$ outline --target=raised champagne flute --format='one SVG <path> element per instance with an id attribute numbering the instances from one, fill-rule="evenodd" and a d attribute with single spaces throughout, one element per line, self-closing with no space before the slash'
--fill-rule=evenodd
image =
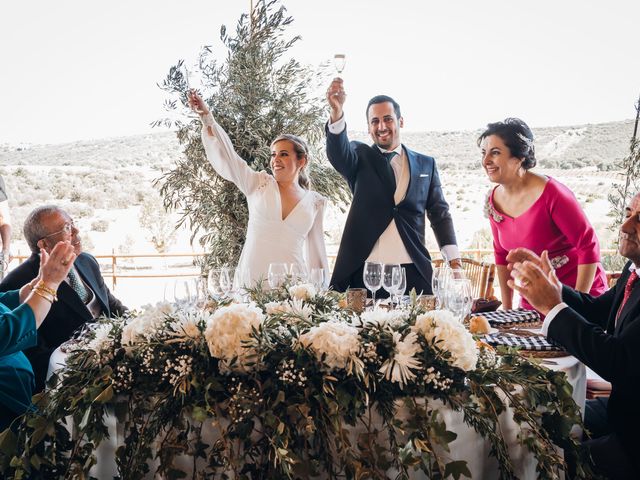
<path id="1" fill-rule="evenodd" d="M 335 54 L 334 57 L 334 66 L 336 70 L 339 75 L 342 74 L 343 71 L 346 65 L 346 55 L 344 54 Z"/>

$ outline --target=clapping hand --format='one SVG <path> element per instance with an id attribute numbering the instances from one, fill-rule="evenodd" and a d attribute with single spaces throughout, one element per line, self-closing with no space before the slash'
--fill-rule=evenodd
<path id="1" fill-rule="evenodd" d="M 507 280 L 509 287 L 515 290 L 529 302 L 532 306 L 545 315 L 554 307 L 562 302 L 562 284 L 558 279 L 549 259 L 547 250 L 543 251 L 541 257 L 526 249 L 521 248 L 510 251 L 507 257 L 510 263 L 508 267 L 511 272 L 512 279 Z"/>
<path id="2" fill-rule="evenodd" d="M 38 277 L 49 287 L 56 290 L 59 285 L 67 276 L 76 258 L 75 250 L 69 241 L 61 242 L 56 244 L 49 254 L 43 249 L 41 249 L 40 260 L 40 269 Z"/>
<path id="3" fill-rule="evenodd" d="M 343 80 L 337 76 L 331 83 L 327 91 L 327 100 L 331 109 L 331 122 L 334 123 L 342 117 L 343 113 L 343 108 L 346 98 L 346 94 L 343 85 Z"/>
<path id="4" fill-rule="evenodd" d="M 199 115 L 209 115 L 209 110 L 206 104 L 201 97 L 197 94 L 195 90 L 189 90 L 187 97 L 189 105 L 192 110 Z"/>

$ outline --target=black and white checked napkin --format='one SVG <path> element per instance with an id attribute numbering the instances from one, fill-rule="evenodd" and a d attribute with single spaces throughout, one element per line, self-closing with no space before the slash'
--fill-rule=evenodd
<path id="1" fill-rule="evenodd" d="M 517 309 L 511 310 L 499 310 L 491 312 L 486 312 L 474 314 L 471 314 L 471 317 L 482 315 L 486 318 L 491 326 L 496 327 L 513 324 L 539 322 L 540 318 L 539 313 L 533 310 Z"/>
<path id="2" fill-rule="evenodd" d="M 549 341 L 542 335 L 521 336 L 505 332 L 498 333 L 485 335 L 485 341 L 491 345 L 503 345 L 513 347 L 519 347 L 525 350 L 540 351 L 562 351 L 563 349 L 557 345 Z"/>

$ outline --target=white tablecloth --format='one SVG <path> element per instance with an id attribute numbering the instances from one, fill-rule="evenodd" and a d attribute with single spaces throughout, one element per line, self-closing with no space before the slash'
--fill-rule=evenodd
<path id="1" fill-rule="evenodd" d="M 490 479 L 498 477 L 498 465 L 496 459 L 490 456 L 490 444 L 473 429 L 464 423 L 462 412 L 456 412 L 442 405 L 440 412 L 449 430 L 454 431 L 458 436 L 450 445 L 451 451 L 449 457 L 453 460 L 466 460 L 473 479 Z M 516 474 L 521 480 L 536 479 L 535 460 L 525 447 L 520 446 L 517 439 L 519 427 L 512 417 L 510 409 L 501 414 L 500 423 L 501 429 L 509 446 L 510 455 L 516 469 Z M 108 429 L 110 438 L 100 444 L 96 451 L 97 464 L 89 473 L 99 479 L 111 479 L 118 474 L 115 461 L 115 452 L 118 446 L 123 444 L 123 432 L 117 428 L 115 416 L 111 415 L 105 419 Z M 573 397 L 584 413 L 586 393 L 586 367 L 574 357 L 570 356 L 542 360 L 548 368 L 566 372 L 569 383 L 573 386 Z M 49 374 L 65 365 L 66 355 L 58 349 L 52 354 L 49 364 Z M 184 458 L 181 467 L 189 471 L 192 467 L 192 459 Z M 155 478 L 153 465 L 148 478 Z M 427 478 L 421 475 L 413 478 Z"/>

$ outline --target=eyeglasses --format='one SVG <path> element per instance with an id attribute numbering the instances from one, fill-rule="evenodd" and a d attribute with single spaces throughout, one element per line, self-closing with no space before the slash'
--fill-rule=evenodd
<path id="1" fill-rule="evenodd" d="M 41 240 L 44 239 L 57 235 L 62 233 L 70 235 L 73 231 L 75 229 L 75 225 L 72 219 L 70 222 L 66 222 L 61 230 L 55 232 L 47 235 L 41 238 Z"/>

